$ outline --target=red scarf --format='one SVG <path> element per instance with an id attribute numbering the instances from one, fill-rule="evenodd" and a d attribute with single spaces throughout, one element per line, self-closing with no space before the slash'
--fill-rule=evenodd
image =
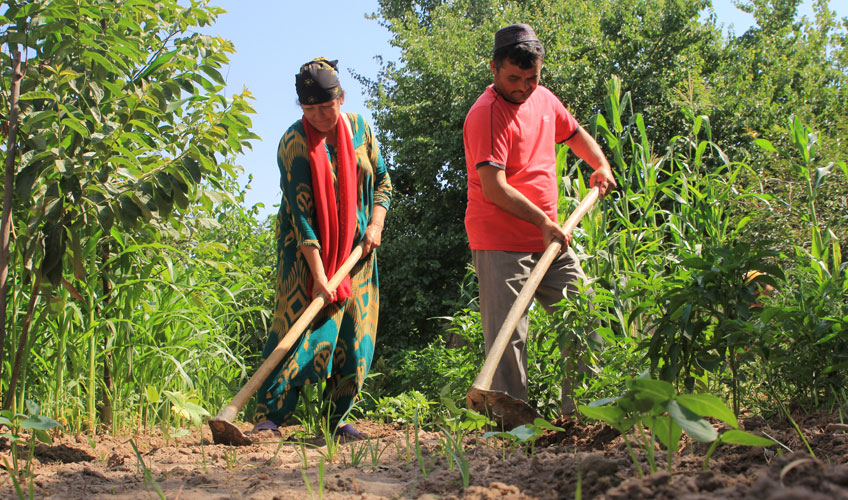
<path id="1" fill-rule="evenodd" d="M 339 203 L 337 204 L 332 172 L 326 148 L 318 131 L 303 116 L 302 121 L 306 133 L 309 162 L 312 176 L 312 187 L 319 241 L 321 245 L 320 255 L 328 281 L 351 253 L 356 225 L 356 158 L 350 133 L 344 116 L 340 116 L 336 128 L 337 176 L 339 190 Z M 347 275 L 336 290 L 336 303 L 352 295 L 350 276 Z M 313 279 L 310 275 L 308 287 L 308 296 L 312 298 Z"/>

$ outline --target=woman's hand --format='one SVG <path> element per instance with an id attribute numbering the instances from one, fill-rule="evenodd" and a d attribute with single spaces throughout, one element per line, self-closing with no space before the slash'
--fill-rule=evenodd
<path id="1" fill-rule="evenodd" d="M 381 245 L 382 233 L 385 219 L 387 211 L 385 207 L 381 205 L 374 205 L 370 222 L 366 228 L 363 240 L 364 244 L 363 249 L 363 257 L 369 255 L 371 251 Z"/>
<path id="2" fill-rule="evenodd" d="M 325 296 L 328 303 L 334 301 L 336 296 L 335 291 L 330 291 L 328 285 L 329 285 L 327 276 L 326 276 L 318 247 L 310 245 L 304 245 L 299 247 L 307 263 L 313 278 L 312 295 L 310 299 L 314 299 L 323 294 Z"/>
<path id="3" fill-rule="evenodd" d="M 313 300 L 323 294 L 328 303 L 334 301 L 336 297 L 336 290 L 330 290 L 328 280 L 322 269 L 322 271 L 316 275 L 313 275 L 313 285 L 312 298 Z"/>
<path id="4" fill-rule="evenodd" d="M 379 247 L 381 244 L 381 237 L 383 228 L 382 224 L 378 224 L 372 221 L 366 228 L 364 240 L 363 255 L 367 255 L 375 248 Z"/>

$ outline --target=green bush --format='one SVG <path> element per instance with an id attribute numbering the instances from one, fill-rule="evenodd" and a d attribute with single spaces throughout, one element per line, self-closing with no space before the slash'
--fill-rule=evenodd
<path id="1" fill-rule="evenodd" d="M 419 422 L 428 422 L 431 418 L 431 407 L 437 403 L 429 401 L 427 397 L 419 391 L 412 390 L 395 396 L 390 396 L 382 397 L 376 400 L 374 409 L 366 412 L 366 417 L 392 423 L 410 424 L 415 423 L 416 411 Z"/>

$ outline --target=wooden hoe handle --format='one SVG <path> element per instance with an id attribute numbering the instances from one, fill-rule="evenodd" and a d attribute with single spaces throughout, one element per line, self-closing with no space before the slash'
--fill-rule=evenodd
<path id="1" fill-rule="evenodd" d="M 488 353 L 481 370 L 474 382 L 472 387 L 489 391 L 495 370 L 501 359 L 508 343 L 522 315 L 531 301 L 540 282 L 562 248 L 563 242 L 554 239 L 548 246 L 531 273 L 515 301 L 498 333 L 494 342 Z M 599 195 L 599 187 L 593 187 L 562 226 L 563 233 L 570 234 L 598 199 Z"/>
<path id="2" fill-rule="evenodd" d="M 238 413 L 258 389 L 262 383 L 271 373 L 310 324 L 317 314 L 327 303 L 326 297 L 322 294 L 313 300 L 281 340 L 273 351 L 259 367 L 254 374 L 235 396 L 230 403 L 219 412 L 215 419 L 222 419 L 231 423 Z M 329 281 L 328 288 L 332 291 L 337 288 L 363 254 L 364 242 L 356 246 L 351 252 L 349 256 Z"/>

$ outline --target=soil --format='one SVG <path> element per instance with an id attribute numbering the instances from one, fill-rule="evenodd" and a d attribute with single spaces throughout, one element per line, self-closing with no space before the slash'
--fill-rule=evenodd
<path id="1" fill-rule="evenodd" d="M 311 438 L 302 446 L 290 441 L 303 434 L 300 427 L 284 427 L 282 439 L 266 431 L 256 444 L 240 447 L 213 445 L 208 426 L 182 438 L 167 440 L 155 430 L 124 437 L 56 435 L 52 445 L 36 447 L 32 480 L 34 498 L 67 499 L 135 499 L 139 498 L 198 499 L 409 499 L 514 500 L 576 498 L 579 487 L 581 498 L 618 499 L 848 499 L 848 437 L 836 416 L 819 414 L 795 419 L 814 453 L 814 458 L 789 421 L 768 421 L 754 417 L 741 420 L 741 427 L 752 433 L 769 435 L 784 445 L 765 448 L 719 445 L 707 470 L 701 470 L 708 446 L 683 440 L 681 448 L 674 456 L 671 475 L 667 471 L 663 452 L 657 452 L 657 472 L 650 474 L 648 464 L 638 447 L 635 451 L 645 475 L 641 478 L 619 433 L 605 425 L 569 420 L 554 422 L 566 431 L 546 433 L 531 446 L 500 446 L 501 441 L 482 439 L 482 433 L 475 433 L 465 438 L 463 455 L 469 462 L 469 485 L 464 488 L 460 468 L 447 462 L 442 433 L 419 431 L 418 438 L 425 474 L 416 454 L 415 431 L 404 426 L 359 420 L 354 424 L 370 438 L 342 443 L 332 461 L 321 467 L 329 451 L 321 439 Z M 17 498 L 9 473 L 0 476 L 0 498 Z M 0 464 L 10 459 L 9 441 L 0 439 Z M 302 467 L 305 448 L 307 468 Z M 25 489 L 30 480 L 22 476 Z M 245 432 L 251 426 L 238 424 Z"/>

